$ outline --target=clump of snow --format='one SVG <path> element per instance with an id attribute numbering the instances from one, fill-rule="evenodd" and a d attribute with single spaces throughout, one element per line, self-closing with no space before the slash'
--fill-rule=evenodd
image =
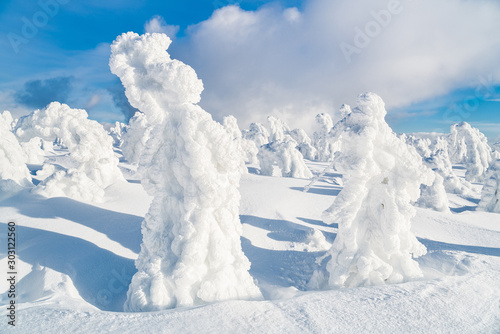
<path id="1" fill-rule="evenodd" d="M 349 105 L 343 103 L 339 110 L 340 118 L 342 119 L 344 118 L 351 113 L 351 109 Z"/>
<path id="2" fill-rule="evenodd" d="M 102 201 L 105 188 L 115 182 L 124 179 L 118 167 L 118 160 L 113 151 L 112 140 L 101 125 L 95 121 L 87 119 L 88 115 L 84 110 L 72 109 L 67 105 L 54 102 L 43 109 L 34 111 L 30 114 L 19 119 L 14 132 L 22 142 L 28 142 L 34 138 L 40 138 L 48 141 L 61 140 L 69 150 L 71 159 L 75 164 L 76 168 L 71 168 L 67 171 L 59 171 L 46 179 L 37 186 L 34 191 L 47 197 L 64 196 L 91 201 Z"/>
<path id="3" fill-rule="evenodd" d="M 316 130 L 313 134 L 313 146 L 317 149 L 318 153 L 318 161 L 331 161 L 336 150 L 338 149 L 334 145 L 330 133 L 333 127 L 333 121 L 330 115 L 323 113 L 320 114 L 316 115 L 315 119 L 316 125 Z"/>
<path id="4" fill-rule="evenodd" d="M 128 162 L 133 164 L 137 164 L 143 151 L 147 141 L 149 139 L 152 127 L 148 124 L 147 119 L 144 113 L 140 112 L 136 112 L 134 116 L 129 120 L 129 125 L 126 132 L 122 136 L 122 145 L 121 147 L 123 155 Z"/>
<path id="5" fill-rule="evenodd" d="M 327 264 L 328 278 L 326 284 L 331 287 L 349 287 L 400 282 L 421 277 L 422 273 L 417 262 L 411 257 L 417 257 L 426 253 L 426 248 L 419 242 L 410 230 L 411 219 L 416 213 L 411 203 L 419 198 L 421 183 L 430 184 L 432 180 L 432 172 L 423 166 L 421 157 L 397 137 L 384 120 L 386 112 L 382 98 L 372 93 L 364 93 L 357 98 L 358 105 L 344 120 L 346 126 L 343 134 L 342 149 L 337 158 L 336 166 L 344 175 L 344 187 L 330 208 L 324 212 L 323 219 L 327 224 L 338 223 L 338 234 L 329 252 L 331 258 Z M 321 275 L 316 273 L 310 283 L 314 286 L 322 286 Z"/>
<path id="6" fill-rule="evenodd" d="M 327 241 L 323 233 L 319 230 L 315 228 L 313 228 L 308 234 L 306 239 L 306 243 L 308 247 L 310 247 L 311 250 L 316 251 L 326 251 L 330 249 L 331 248 L 331 244 Z"/>
<path id="7" fill-rule="evenodd" d="M 212 120 L 210 115 L 194 103 L 199 102 L 203 86 L 193 69 L 179 61 L 171 59 L 166 50 L 172 41 L 165 35 L 156 33 L 140 35 L 130 32 L 118 37 L 111 46 L 110 70 L 120 78 L 126 90 L 126 95 L 132 106 L 142 111 L 152 126 L 151 134 L 140 157 L 138 171 L 143 185 L 148 193 L 154 197 L 142 226 L 143 240 L 136 264 L 138 271 L 133 277 L 127 296 L 125 311 L 148 311 L 229 299 L 252 299 L 262 297 L 249 273 L 250 263 L 242 251 L 240 240 L 242 228 L 239 218 L 239 206 L 240 196 L 238 188 L 241 175 L 245 170 L 244 160 L 237 143 L 222 125 Z"/>
<path id="8" fill-rule="evenodd" d="M 254 142 L 258 148 L 263 145 L 269 143 L 269 138 L 270 136 L 268 130 L 262 124 L 258 123 L 251 123 L 249 129 L 247 130 L 243 130 L 242 133 L 243 138 L 250 140 Z"/>
<path id="9" fill-rule="evenodd" d="M 257 156 L 259 161 L 262 175 L 273 176 L 274 166 L 276 163 L 280 170 L 281 176 L 285 177 L 302 178 L 311 178 L 313 175 L 305 163 L 302 155 L 297 148 L 297 144 L 288 134 L 283 141 L 275 141 L 260 147 L 259 152 Z"/>
<path id="10" fill-rule="evenodd" d="M 482 190 L 481 199 L 479 203 L 478 208 L 480 210 L 498 213 L 500 213 L 500 160 L 496 160 L 490 167 L 487 171 L 486 176 L 486 180 Z"/>
<path id="11" fill-rule="evenodd" d="M 21 146 L 26 156 L 27 163 L 32 164 L 44 164 L 45 153 L 43 149 L 42 150 L 43 145 L 43 141 L 38 137 L 33 137 L 28 142 L 24 142 L 20 143 Z"/>
<path id="12" fill-rule="evenodd" d="M 237 119 L 231 115 L 223 118 L 223 124 L 226 129 L 237 143 L 240 149 L 243 153 L 245 157 L 245 162 L 252 163 L 258 163 L 257 156 L 259 150 L 254 142 L 250 140 L 246 139 L 242 137 L 242 132 L 241 132 L 237 123 Z"/>
<path id="13" fill-rule="evenodd" d="M 288 134 L 297 142 L 297 148 L 302 154 L 305 159 L 316 160 L 318 155 L 316 148 L 312 145 L 312 141 L 304 130 L 299 128 L 291 130 Z"/>
<path id="14" fill-rule="evenodd" d="M 113 138 L 113 146 L 119 148 L 120 148 L 123 140 L 122 138 L 123 136 L 127 131 L 127 125 L 123 123 L 116 121 L 114 125 L 110 127 L 108 131 L 110 136 Z"/>
<path id="15" fill-rule="evenodd" d="M 11 131 L 12 117 L 8 111 L 4 111 L 0 116 L 0 193 L 10 193 L 15 192 L 23 188 L 32 186 L 31 176 L 26 164 L 26 156 L 15 135 Z"/>
<path id="16" fill-rule="evenodd" d="M 473 182 L 480 182 L 484 181 L 485 173 L 492 161 L 491 153 L 492 151 L 491 147 L 488 145 L 486 136 L 466 122 L 462 122 L 451 126 L 451 132 L 448 138 L 449 142 L 449 154 L 452 163 L 465 164 L 467 171 L 465 176 L 468 181 Z"/>

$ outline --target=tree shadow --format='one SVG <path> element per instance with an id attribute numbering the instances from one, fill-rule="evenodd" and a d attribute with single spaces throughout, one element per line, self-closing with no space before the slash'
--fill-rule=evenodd
<path id="1" fill-rule="evenodd" d="M 463 245 L 447 243 L 423 238 L 417 238 L 428 250 L 433 251 L 433 250 L 444 251 L 448 250 L 455 251 L 460 251 L 464 252 L 471 253 L 500 257 L 500 248 L 487 247 L 477 246 Z"/>
<path id="2" fill-rule="evenodd" d="M 310 188 L 307 192 L 310 193 L 328 196 L 336 196 L 340 193 L 341 189 L 336 187 L 330 186 L 325 186 L 317 187 L 319 186 L 315 186 Z M 290 189 L 299 191 L 303 192 L 304 188 L 302 187 L 290 187 Z"/>

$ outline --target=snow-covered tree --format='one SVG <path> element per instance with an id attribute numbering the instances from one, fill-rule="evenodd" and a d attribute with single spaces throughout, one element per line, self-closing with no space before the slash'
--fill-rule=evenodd
<path id="1" fill-rule="evenodd" d="M 415 214 L 415 210 L 411 203 L 419 198 L 421 183 L 430 184 L 432 180 L 432 172 L 423 166 L 421 157 L 396 136 L 384 120 L 386 112 L 382 98 L 372 93 L 366 93 L 359 96 L 357 100 L 358 106 L 346 117 L 341 152 L 338 156 L 336 166 L 344 175 L 344 187 L 330 208 L 324 212 L 323 218 L 326 223 L 338 223 L 339 229 L 338 234 L 329 252 L 331 258 L 327 264 L 328 280 L 327 285 L 331 287 L 348 287 L 383 284 L 389 282 L 400 282 L 420 277 L 422 273 L 417 262 L 411 257 L 417 257 L 426 253 L 425 247 L 417 241 L 410 229 L 411 219 Z M 322 284 L 316 275 L 312 280 L 319 280 L 316 284 Z"/>
<path id="2" fill-rule="evenodd" d="M 343 103 L 339 110 L 340 118 L 342 119 L 344 118 L 351 113 L 351 109 L 349 105 Z"/>
<path id="3" fill-rule="evenodd" d="M 143 112 L 152 126 L 151 135 L 140 158 L 138 171 L 143 185 L 153 200 L 142 226 L 143 240 L 136 264 L 138 271 L 133 277 L 127 296 L 125 311 L 148 311 L 229 299 L 247 299 L 260 298 L 260 292 L 249 273 L 250 263 L 242 251 L 240 240 L 242 226 L 239 219 L 239 179 L 245 168 L 243 157 L 236 143 L 223 126 L 213 120 L 211 116 L 197 105 L 204 86 L 192 68 L 177 60 L 171 59 L 166 50 L 172 41 L 165 35 L 156 33 L 140 35 L 130 32 L 118 37 L 111 46 L 110 70 L 120 78 L 126 90 L 126 95 L 131 105 Z"/>
<path id="4" fill-rule="evenodd" d="M 258 162 L 257 155 L 259 150 L 254 142 L 254 141 L 246 139 L 242 137 L 242 133 L 237 123 L 237 119 L 231 115 L 223 118 L 223 124 L 226 129 L 237 143 L 239 145 L 240 149 L 243 153 L 245 158 L 245 162 L 251 163 L 253 164 Z"/>
<path id="5" fill-rule="evenodd" d="M 24 153 L 25 153 L 27 163 L 32 164 L 43 164 L 45 157 L 45 153 L 43 149 L 43 143 L 42 139 L 38 137 L 33 137 L 28 142 L 24 142 L 20 143 Z"/>
<path id="6" fill-rule="evenodd" d="M 277 141 L 281 141 L 285 139 L 285 136 L 290 130 L 289 126 L 282 120 L 279 118 L 272 116 L 268 116 L 267 119 L 269 124 L 270 130 L 269 142 Z"/>
<path id="7" fill-rule="evenodd" d="M 479 203 L 478 208 L 480 210 L 498 213 L 500 213 L 500 160 L 496 160 L 490 167 L 487 171 L 486 176 L 486 180 L 482 190 L 481 199 Z"/>
<path id="8" fill-rule="evenodd" d="M 122 136 L 122 144 L 121 146 L 123 155 L 128 162 L 132 164 L 137 164 L 144 149 L 146 143 L 149 138 L 152 127 L 150 126 L 148 122 L 145 114 L 141 112 L 136 112 L 134 116 L 130 118 L 128 127 L 126 132 Z"/>
<path id="9" fill-rule="evenodd" d="M 108 131 L 110 135 L 113 139 L 113 146 L 119 148 L 121 147 L 122 141 L 122 136 L 126 133 L 127 129 L 128 126 L 126 124 L 116 121 L 114 125 L 110 127 Z"/>
<path id="10" fill-rule="evenodd" d="M 317 149 L 318 153 L 318 161 L 331 161 L 335 152 L 337 149 L 334 145 L 330 132 L 333 127 L 333 122 L 331 116 L 324 113 L 322 113 L 315 116 L 316 131 L 313 134 L 313 146 Z"/>
<path id="11" fill-rule="evenodd" d="M 11 131 L 12 118 L 10 113 L 8 111 L 4 111 L 0 116 L 0 195 L 17 191 L 23 188 L 32 186 L 31 176 L 26 164 L 26 156 L 21 147 L 15 135 Z"/>
<path id="12" fill-rule="evenodd" d="M 487 138 L 478 129 L 474 128 L 469 124 L 465 122 L 462 122 L 451 126 L 451 132 L 448 138 L 449 142 L 449 154 L 452 163 L 465 164 L 467 169 L 466 174 L 466 179 L 471 182 L 482 182 L 486 171 L 492 161 L 491 152 L 493 151 L 487 142 Z"/>
<path id="13" fill-rule="evenodd" d="M 57 171 L 37 186 L 34 191 L 48 197 L 61 196 L 67 196 L 77 199 L 91 201 L 102 201 L 105 188 L 115 182 L 124 180 L 123 176 L 118 167 L 118 159 L 113 152 L 112 139 L 98 122 L 87 119 L 88 115 L 84 110 L 72 109 L 67 105 L 54 102 L 43 109 L 37 110 L 26 116 L 20 118 L 15 128 L 15 133 L 21 142 L 28 142 L 33 138 L 38 137 L 47 141 L 53 141 L 59 138 L 69 150 L 71 159 L 76 166 L 65 171 L 61 170 Z"/>
<path id="14" fill-rule="evenodd" d="M 284 140 L 271 142 L 271 143 L 261 146 L 259 150 L 258 157 L 262 175 L 273 176 L 274 165 L 277 164 L 281 172 L 281 176 L 285 177 L 302 178 L 311 178 L 312 174 L 305 163 L 302 155 L 297 148 L 297 144 L 291 137 L 287 135 Z"/>
<path id="15" fill-rule="evenodd" d="M 443 182 L 446 192 L 461 195 L 473 195 L 475 192 L 471 184 L 463 178 L 459 178 L 453 171 L 451 162 L 448 153 L 448 141 L 442 137 L 438 137 L 434 146 L 434 149 L 429 158 L 425 158 L 423 161 L 425 165 L 429 167 L 443 178 Z"/>
<path id="16" fill-rule="evenodd" d="M 426 158 L 430 157 L 431 153 L 432 153 L 431 146 L 432 143 L 430 139 L 426 138 L 419 138 L 412 135 L 405 134 L 401 134 L 399 137 L 407 144 L 414 147 L 422 158 Z"/>
<path id="17" fill-rule="evenodd" d="M 428 208 L 438 211 L 445 212 L 449 212 L 449 203 L 444 184 L 444 180 L 442 176 L 437 173 L 434 173 L 434 180 L 430 186 L 422 184 L 421 189 L 421 194 L 416 204 L 421 207 Z"/>
<path id="18" fill-rule="evenodd" d="M 249 129 L 247 130 L 243 130 L 242 133 L 243 138 L 250 140 L 254 142 L 258 148 L 263 145 L 269 143 L 269 138 L 270 136 L 268 131 L 265 127 L 265 126 L 259 123 L 251 123 Z"/>
<path id="19" fill-rule="evenodd" d="M 304 130 L 297 128 L 289 131 L 289 135 L 295 140 L 297 144 L 297 148 L 306 160 L 307 159 L 312 160 L 316 160 L 318 153 L 316 149 L 312 144 L 312 141 Z"/>

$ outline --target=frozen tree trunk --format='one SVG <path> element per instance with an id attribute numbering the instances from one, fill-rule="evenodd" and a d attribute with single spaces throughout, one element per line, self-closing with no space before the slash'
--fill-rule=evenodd
<path id="1" fill-rule="evenodd" d="M 358 98 L 358 106 L 346 117 L 341 151 L 336 162 L 337 169 L 343 173 L 345 180 L 343 189 L 329 209 L 324 212 L 324 221 L 329 224 L 336 222 L 339 226 L 338 234 L 329 252 L 331 259 L 327 264 L 327 276 L 326 285 L 330 287 L 350 287 L 400 282 L 420 277 L 422 273 L 417 263 L 413 258 L 427 253 L 425 248 L 410 231 L 411 219 L 416 213 L 410 202 L 418 200 L 421 183 L 430 184 L 432 180 L 432 172 L 422 165 L 421 157 L 395 135 L 384 120 L 386 113 L 383 102 L 380 97 L 372 93 L 365 93 Z M 323 285 L 318 275 L 314 275 L 312 285 Z"/>
<path id="2" fill-rule="evenodd" d="M 486 181 L 483 187 L 481 197 L 481 201 L 480 201 L 477 209 L 490 212 L 500 213 L 500 160 L 498 160 L 488 169 L 487 174 Z"/>
<path id="3" fill-rule="evenodd" d="M 151 206 L 142 226 L 143 240 L 136 264 L 138 271 L 133 277 L 124 308 L 128 311 L 149 311 L 230 299 L 253 299 L 262 297 L 249 273 L 250 263 L 242 251 L 240 240 L 242 226 L 239 219 L 239 207 L 240 195 L 238 190 L 240 177 L 245 168 L 243 158 L 234 140 L 222 125 L 212 120 L 211 116 L 198 106 L 203 85 L 192 68 L 176 60 L 172 60 L 166 50 L 172 41 L 165 34 L 147 34 L 140 36 L 132 32 L 119 36 L 113 44 L 110 62 L 111 71 L 122 79 L 130 104 L 143 112 L 152 126 L 151 135 L 140 158 L 138 171 L 146 191 L 154 197 Z"/>

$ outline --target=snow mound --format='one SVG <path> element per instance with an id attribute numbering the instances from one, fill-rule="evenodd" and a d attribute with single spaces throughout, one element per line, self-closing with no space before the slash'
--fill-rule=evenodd
<path id="1" fill-rule="evenodd" d="M 451 126 L 451 132 L 448 138 L 449 142 L 449 153 L 452 164 L 453 163 L 465 164 L 467 171 L 465 176 L 468 181 L 473 182 L 480 182 L 484 181 L 485 173 L 492 161 L 491 153 L 492 151 L 491 147 L 488 145 L 486 136 L 466 122 L 462 122 Z"/>
<path id="2" fill-rule="evenodd" d="M 77 199 L 97 202 L 102 201 L 105 188 L 115 182 L 123 180 L 123 176 L 118 167 L 118 158 L 114 155 L 112 139 L 100 124 L 87 118 L 87 114 L 84 110 L 72 109 L 67 105 L 54 102 L 43 109 L 35 111 L 19 120 L 15 128 L 15 133 L 21 142 L 29 142 L 34 138 L 40 138 L 50 142 L 59 139 L 69 150 L 71 159 L 76 165 L 65 172 L 60 171 L 49 177 L 37 186 L 34 191 L 47 197 L 62 196 L 68 196 Z"/>
<path id="3" fill-rule="evenodd" d="M 487 171 L 486 176 L 486 181 L 483 187 L 481 197 L 481 201 L 479 202 L 478 209 L 480 210 L 498 213 L 500 213 L 500 160 L 496 160 Z"/>
<path id="4" fill-rule="evenodd" d="M 327 282 L 321 282 L 322 273 L 316 272 L 311 281 L 311 286 L 349 287 L 401 282 L 422 277 L 422 273 L 417 262 L 411 258 L 426 254 L 426 249 L 416 238 L 410 230 L 411 219 L 417 213 L 411 203 L 419 198 L 421 183 L 430 184 L 432 180 L 432 172 L 422 165 L 422 160 L 415 150 L 410 148 L 394 134 L 384 119 L 386 112 L 382 98 L 372 93 L 366 93 L 359 96 L 357 101 L 358 105 L 344 120 L 345 124 L 341 152 L 336 160 L 336 166 L 344 175 L 344 187 L 330 208 L 324 212 L 323 219 L 327 224 L 338 223 L 338 234 L 329 252 L 331 258 L 327 264 Z"/>
<path id="5" fill-rule="evenodd" d="M 151 134 L 140 157 L 138 173 L 147 192 L 154 197 L 142 226 L 143 240 L 136 264 L 138 271 L 132 278 L 125 305 L 126 311 L 149 311 L 230 299 L 250 299 L 261 298 L 261 294 L 249 273 L 250 263 L 242 251 L 240 239 L 242 228 L 239 218 L 239 183 L 241 175 L 246 171 L 243 157 L 237 143 L 222 125 L 212 120 L 211 116 L 197 105 L 203 86 L 193 69 L 179 61 L 171 59 L 166 50 L 172 41 L 166 35 L 157 33 L 140 35 L 131 32 L 120 35 L 113 43 L 110 64 L 111 71 L 121 79 L 131 105 L 143 112 L 148 121 L 152 125 Z"/>

